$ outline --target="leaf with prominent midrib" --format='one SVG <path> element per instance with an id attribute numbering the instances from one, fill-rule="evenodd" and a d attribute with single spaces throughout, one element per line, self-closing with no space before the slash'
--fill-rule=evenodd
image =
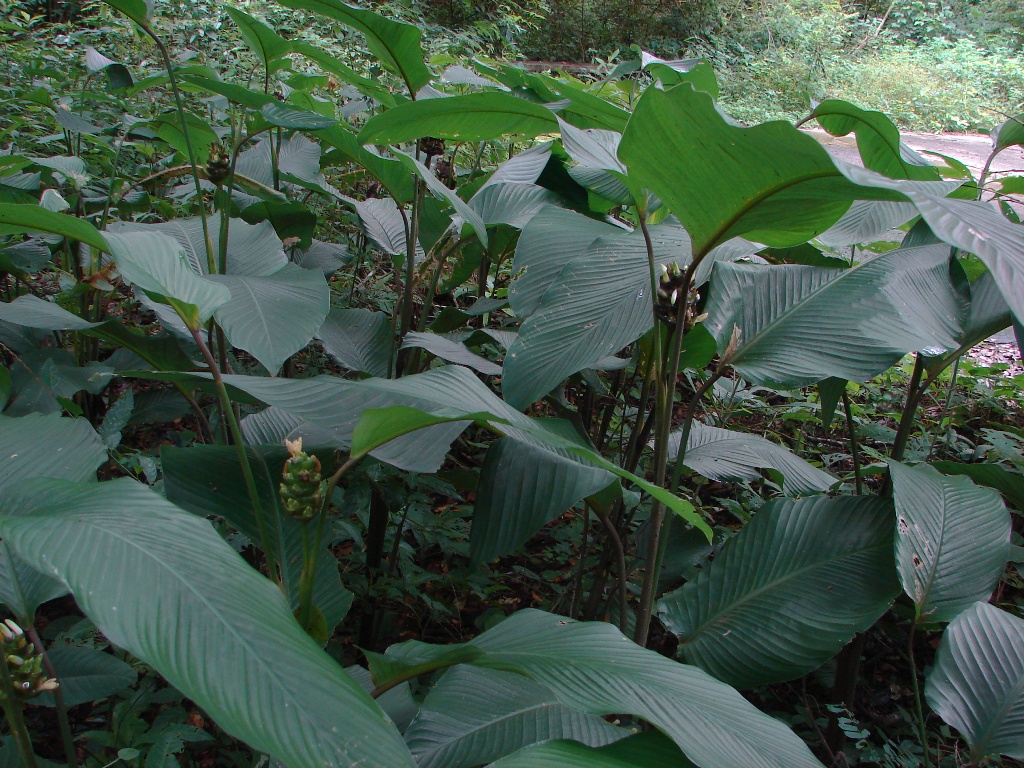
<path id="1" fill-rule="evenodd" d="M 268 276 L 240 275 L 214 275 L 209 279 L 230 289 L 231 298 L 218 307 L 214 315 L 232 344 L 246 350 L 262 363 L 275 376 L 287 358 L 304 347 L 314 336 L 328 314 L 330 299 L 329 287 L 322 273 L 304 269 L 294 264 L 286 264 L 282 269 Z"/>
<path id="2" fill-rule="evenodd" d="M 785 122 L 769 122 L 750 128 L 730 127 L 716 109 L 711 97 L 684 83 L 668 91 L 649 88 L 641 98 L 625 130 L 618 155 L 626 163 L 631 181 L 650 190 L 667 204 L 693 238 L 693 251 L 698 259 L 719 244 L 739 235 L 778 248 L 802 243 L 833 225 L 856 199 L 906 200 L 904 195 L 888 190 L 860 186 L 848 180 L 833 162 L 827 151 L 814 139 Z"/>
<path id="3" fill-rule="evenodd" d="M 496 139 L 509 135 L 525 138 L 532 138 L 547 132 L 558 132 L 558 125 L 554 113 L 545 107 L 503 92 L 494 91 L 469 94 L 442 99 L 431 99 L 405 103 L 392 108 L 370 119 L 358 135 L 361 144 L 400 144 L 427 136 L 456 141 L 476 142 Z"/>
<path id="4" fill-rule="evenodd" d="M 934 666 L 926 681 L 925 694 L 928 703 L 944 721 L 960 731 L 971 746 L 969 761 L 981 765 L 988 756 L 1000 754 L 1019 760 L 1024 758 L 1024 621 L 991 605 L 979 602 L 957 616 L 943 634 Z"/>
<path id="5" fill-rule="evenodd" d="M 523 674 L 546 687 L 564 706 L 593 714 L 633 714 L 646 720 L 673 739 L 693 762 L 706 768 L 822 768 L 803 742 L 783 724 L 757 710 L 731 688 L 694 667 L 680 664 L 632 643 L 614 627 L 604 622 L 579 622 L 529 608 L 516 613 L 468 643 L 452 646 L 435 646 L 413 640 L 391 647 L 385 656 L 370 654 L 370 668 L 379 686 L 398 675 L 404 677 L 413 669 L 428 670 L 460 663 Z"/>
<path id="6" fill-rule="evenodd" d="M 549 741 L 535 744 L 520 750 L 492 764 L 487 768 L 693 768 L 693 764 L 682 754 L 672 741 L 656 731 L 650 731 L 627 738 L 604 747 L 596 748 L 589 747 L 576 741 L 562 740 Z"/>
<path id="7" fill-rule="evenodd" d="M 336 0 L 280 0 L 281 4 L 289 8 L 315 12 L 337 20 L 361 32 L 365 37 L 368 48 L 380 60 L 384 67 L 400 76 L 405 82 L 410 93 L 414 94 L 431 80 L 432 76 L 425 64 L 421 44 L 422 34 L 419 27 L 409 23 L 394 21 L 374 12 Z"/>
<path id="8" fill-rule="evenodd" d="M 899 361 L 908 352 L 926 350 L 931 354 L 957 348 L 966 309 L 954 290 L 948 274 L 949 248 L 941 245 L 892 250 L 849 270 L 834 270 L 794 265 L 771 265 L 715 264 L 704 324 L 717 341 L 719 353 L 724 353 L 736 327 L 741 335 L 729 362 L 748 381 L 771 386 L 805 386 L 829 377 L 866 382 Z"/>
<path id="9" fill-rule="evenodd" d="M 497 759 L 529 744 L 550 739 L 570 739 L 592 746 L 608 744 L 629 734 L 626 730 L 614 727 L 598 717 L 580 713 L 564 706 L 545 688 L 520 675 L 492 670 L 460 666 L 447 671 L 435 687 L 428 693 L 418 713 L 404 733 L 407 744 L 417 760 L 418 768 L 468 768 Z"/>
<path id="10" fill-rule="evenodd" d="M 827 99 L 816 106 L 811 115 L 832 136 L 845 136 L 851 132 L 855 134 L 860 155 L 865 167 L 892 178 L 933 181 L 940 178 L 938 171 L 931 166 L 914 165 L 905 161 L 902 155 L 898 128 L 881 112 L 863 110 L 848 102 L 836 99 Z"/>
<path id="11" fill-rule="evenodd" d="M 28 562 L 67 582 L 82 609 L 110 641 L 152 665 L 169 683 L 206 710 L 220 728 L 295 768 L 313 765 L 335 768 L 360 765 L 382 768 L 413 767 L 413 760 L 395 727 L 358 684 L 300 628 L 278 587 L 258 574 L 201 518 L 185 512 L 144 486 L 128 479 L 87 486 L 61 481 L 45 480 L 28 483 L 3 496 L 0 535 Z"/>
<path id="12" fill-rule="evenodd" d="M 680 638 L 679 653 L 683 659 L 740 688 L 794 679 L 818 667 L 840 650 L 856 633 L 869 627 L 886 611 L 899 589 L 892 562 L 891 503 L 877 497 L 845 497 L 818 497 L 796 500 L 776 500 L 762 507 L 753 518 L 691 582 L 662 598 L 658 605 L 660 621 Z"/>
<path id="13" fill-rule="evenodd" d="M 897 517 L 896 561 L 904 591 L 915 601 L 918 621 L 931 622 L 949 621 L 976 601 L 987 599 L 1003 571 L 1009 556 L 1011 524 L 1010 515 L 998 493 L 990 488 L 976 486 L 967 476 L 944 476 L 928 465 L 909 467 L 897 462 L 889 462 Z"/>

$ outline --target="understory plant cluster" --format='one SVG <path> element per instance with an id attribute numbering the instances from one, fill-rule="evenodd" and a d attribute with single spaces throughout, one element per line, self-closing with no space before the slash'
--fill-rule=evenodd
<path id="1" fill-rule="evenodd" d="M 1024 492 L 1017 380 L 991 385 L 970 350 L 1024 318 L 1024 229 L 1017 220 L 1024 177 L 973 172 L 950 157 L 937 166 L 906 147 L 887 116 L 827 99 L 801 121 L 856 140 L 863 165 L 842 164 L 789 121 L 742 127 L 716 103 L 720 86 L 708 62 L 639 55 L 591 83 L 477 59 L 428 67 L 420 28 L 338 0 L 280 0 L 322 34 L 335 23 L 359 35 L 373 61 L 345 60 L 234 7 L 227 11 L 252 56 L 248 66 L 180 54 L 165 41 L 174 23 L 141 0 L 107 0 L 132 23 L 140 55 L 123 61 L 86 46 L 81 70 L 42 56 L 6 87 L 0 123 L 0 352 L 0 604 L 0 699 L 6 718 L 2 765 L 200 765 L 701 768 L 1011 764 L 1024 757 L 1024 638 L 1017 539 Z M 1024 121 L 1012 117 L 993 131 L 993 155 L 1024 143 Z"/>

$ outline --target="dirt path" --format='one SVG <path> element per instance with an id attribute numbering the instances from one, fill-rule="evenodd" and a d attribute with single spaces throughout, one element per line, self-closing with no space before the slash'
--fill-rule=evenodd
<path id="1" fill-rule="evenodd" d="M 970 168 L 976 176 L 980 173 L 992 147 L 990 136 L 978 134 L 942 134 L 902 133 L 902 139 L 913 149 L 919 152 L 935 152 L 955 158 Z M 806 130 L 813 135 L 836 157 L 845 161 L 860 164 L 854 136 L 834 137 L 821 129 L 814 128 Z M 992 172 L 1001 174 L 1015 172 L 1024 174 L 1024 151 L 1017 146 L 1001 152 L 993 164 Z M 937 163 L 942 161 L 938 158 L 934 158 Z"/>

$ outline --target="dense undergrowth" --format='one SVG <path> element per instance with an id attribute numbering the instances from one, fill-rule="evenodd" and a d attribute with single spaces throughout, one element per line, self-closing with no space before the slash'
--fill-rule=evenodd
<path id="1" fill-rule="evenodd" d="M 976 353 L 991 335 L 1021 330 L 1024 260 L 1019 177 L 929 163 L 904 145 L 888 117 L 833 98 L 795 114 L 837 136 L 854 133 L 864 167 L 839 163 L 789 121 L 743 128 L 728 114 L 741 106 L 705 59 L 618 58 L 588 80 L 528 72 L 497 58 L 488 28 L 457 35 L 393 19 L 334 0 L 286 0 L 272 7 L 185 3 L 157 12 L 140 0 L 115 0 L 60 21 L 9 16 L 0 112 L 0 600 L 10 621 L 0 633 L 0 698 L 7 718 L 0 765 L 316 765 L 666 768 L 672 766 L 1015 765 L 1024 755 L 1024 628 L 1019 538 L 1024 494 L 1019 372 Z M 1024 122 L 995 120 L 992 156 L 1024 144 Z M 1013 73 L 984 87 L 1014 90 Z"/>

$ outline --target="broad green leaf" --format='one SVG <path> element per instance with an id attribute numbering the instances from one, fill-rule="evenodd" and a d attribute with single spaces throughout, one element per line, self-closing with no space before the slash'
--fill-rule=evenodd
<path id="1" fill-rule="evenodd" d="M 166 446 L 160 451 L 167 500 L 201 517 L 221 516 L 256 545 L 260 546 L 260 533 L 235 449 L 221 446 L 197 446 L 185 449 Z M 268 544 L 282 566 L 285 589 L 292 609 L 298 608 L 298 585 L 302 561 L 302 546 L 300 524 L 279 512 L 280 472 L 289 455 L 280 440 L 273 445 L 249 449 L 250 462 L 271 540 Z M 354 597 L 340 582 L 336 557 L 324 546 L 319 554 L 313 594 L 314 603 L 323 614 L 328 633 L 345 617 Z M 336 469 L 336 460 L 331 450 L 320 451 L 326 474 Z M 311 454 L 316 452 L 314 444 L 306 444 Z"/>
<path id="2" fill-rule="evenodd" d="M 950 199 L 933 196 L 917 195 L 912 198 L 923 218 L 934 233 L 944 241 L 979 257 L 993 274 L 996 283 L 1014 314 L 1019 320 L 1024 318 L 1024 226 L 1012 223 L 988 204 L 977 201 Z"/>
<path id="3" fill-rule="evenodd" d="M 719 679 L 741 688 L 794 679 L 810 672 L 832 657 L 858 632 L 869 628 L 888 608 L 899 589 L 892 562 L 891 504 L 879 498 L 846 496 L 833 499 L 825 497 L 771 501 L 688 583 L 658 602 L 659 617 L 668 630 L 680 636 L 679 653 L 684 660 L 697 665 Z"/>
<path id="4" fill-rule="evenodd" d="M 525 320 L 505 359 L 502 389 L 505 400 L 516 407 L 524 408 L 543 397 L 569 376 L 617 352 L 647 331 L 653 323 L 650 271 L 645 240 L 639 231 L 596 238 L 580 255 L 569 260 L 544 294 L 538 309 Z M 650 228 L 656 258 L 659 263 L 676 263 L 684 266 L 690 261 L 690 243 L 686 232 L 676 225 L 666 224 Z"/>
<path id="5" fill-rule="evenodd" d="M 259 91 L 252 90 L 236 84 L 211 79 L 196 75 L 182 75 L 182 80 L 186 83 L 205 90 L 222 95 L 230 101 L 247 107 L 258 112 L 265 105 L 276 103 L 274 97 Z"/>
<path id="6" fill-rule="evenodd" d="M 288 765 L 410 767 L 414 764 L 397 730 L 367 695 L 297 624 L 280 590 L 258 574 L 202 519 L 183 511 L 150 490 L 128 479 L 89 486 L 50 480 L 38 481 L 4 497 L 0 533 L 19 555 L 67 582 L 79 605 L 109 640 L 152 665 L 169 683 L 206 710 L 222 729 Z"/>
<path id="7" fill-rule="evenodd" d="M 993 151 L 997 153 L 1012 146 L 1024 146 L 1024 115 L 1010 117 L 996 129 L 992 133 Z"/>
<path id="8" fill-rule="evenodd" d="M 84 330 L 96 327 L 100 323 L 91 323 L 53 303 L 30 294 L 24 294 L 7 303 L 0 303 L 0 321 L 6 322 L 26 327 L 50 331 L 55 330 Z"/>
<path id="9" fill-rule="evenodd" d="M 152 335 L 120 325 L 117 321 L 109 320 L 95 327 L 85 330 L 85 334 L 106 340 L 132 351 L 154 368 L 161 371 L 187 371 L 197 367 L 192 359 L 172 336 L 166 334 Z"/>
<path id="10" fill-rule="evenodd" d="M 359 134 L 358 141 L 365 145 L 401 144 L 429 136 L 448 140 L 468 142 L 486 141 L 509 136 L 527 139 L 549 132 L 558 132 L 556 117 L 548 108 L 500 91 L 468 94 L 441 99 L 431 99 L 401 104 L 370 119 Z"/>
<path id="11" fill-rule="evenodd" d="M 51 233 L 82 242 L 104 251 L 108 251 L 109 247 L 102 234 L 86 221 L 75 217 L 50 211 L 38 205 L 0 203 L 0 234 L 43 232 Z"/>
<path id="12" fill-rule="evenodd" d="M 817 385 L 819 396 L 821 421 L 826 431 L 830 430 L 836 409 L 847 387 L 848 383 L 845 379 L 830 377 L 820 381 Z"/>
<path id="13" fill-rule="evenodd" d="M 750 128 L 731 127 L 717 112 L 711 97 L 684 84 L 667 91 L 649 87 L 641 98 L 624 133 L 618 155 L 627 165 L 631 181 L 648 189 L 666 203 L 692 237 L 694 254 L 700 259 L 715 246 L 739 235 L 777 247 L 800 244 L 831 227 L 856 199 L 905 200 L 905 196 L 888 190 L 858 186 L 846 178 L 836 167 L 827 151 L 812 137 L 783 122 L 769 122 Z"/>
<path id="14" fill-rule="evenodd" d="M 0 541 L 0 602 L 14 614 L 17 621 L 26 626 L 32 624 L 39 606 L 46 602 L 66 595 L 69 591 L 60 581 L 31 567 L 13 553 L 5 542 Z"/>
<path id="15" fill-rule="evenodd" d="M 58 644 L 49 648 L 47 653 L 57 672 L 57 676 L 65 705 L 70 707 L 109 696 L 136 683 L 137 674 L 130 665 L 112 655 L 93 648 Z M 51 707 L 56 706 L 52 692 L 44 692 L 32 702 Z"/>
<path id="16" fill-rule="evenodd" d="M 244 42 L 257 55 L 265 69 L 273 61 L 281 58 L 291 51 L 290 43 L 261 21 L 238 9 L 228 5 L 223 8 L 235 23 Z"/>
<path id="17" fill-rule="evenodd" d="M 345 197 L 343 199 L 355 209 L 365 234 L 373 243 L 385 253 L 392 255 L 405 256 L 407 252 L 406 227 L 406 220 L 392 198 L 371 198 L 361 201 Z M 422 246 L 417 241 L 417 261 L 424 255 Z"/>
<path id="18" fill-rule="evenodd" d="M 938 180 L 940 176 L 936 168 L 907 163 L 902 156 L 900 135 L 897 127 L 881 112 L 864 110 L 848 102 L 836 99 L 827 99 L 816 106 L 810 115 L 832 136 L 844 136 L 852 132 L 855 134 L 860 155 L 865 167 L 892 178 L 924 180 Z"/>
<path id="19" fill-rule="evenodd" d="M 976 601 L 988 599 L 1009 558 L 1011 521 L 1009 513 L 998 493 L 991 489 L 977 486 L 967 477 L 942 475 L 931 467 L 922 464 L 912 468 L 896 462 L 889 462 L 897 519 L 896 562 L 904 592 L 915 601 L 918 621 L 930 623 L 949 621 Z"/>
<path id="20" fill-rule="evenodd" d="M 303 269 L 296 264 L 289 264 L 268 276 L 214 275 L 209 279 L 230 290 L 230 299 L 217 307 L 213 315 L 232 344 L 247 351 L 263 364 L 272 375 L 276 375 L 286 359 L 306 346 L 320 328 L 328 313 L 330 302 L 330 289 L 322 273 Z"/>
<path id="21" fill-rule="evenodd" d="M 541 422 L 527 417 L 498 398 L 467 368 L 447 366 L 396 380 L 369 379 L 355 382 L 324 376 L 302 380 L 272 379 L 242 376 L 225 376 L 226 383 L 319 427 L 336 430 L 341 440 L 352 439 L 352 452 L 369 452 L 376 458 L 411 471 L 432 472 L 439 468 L 449 444 L 472 421 L 480 421 L 499 434 L 510 435 L 555 449 L 628 480 L 654 496 L 710 538 L 710 529 L 689 503 L 627 471 Z M 433 420 L 421 418 L 413 409 L 431 415 Z M 360 425 L 358 448 L 354 433 L 358 421 Z M 367 419 L 366 410 L 375 410 Z"/>
<path id="22" fill-rule="evenodd" d="M 622 133 L 630 116 L 629 112 L 588 91 L 582 83 L 578 85 L 563 82 L 549 76 L 537 73 L 527 74 L 528 85 L 538 94 L 545 92 L 555 94 L 562 99 L 568 100 L 569 104 L 560 108 L 559 113 L 564 120 L 579 128 L 587 129 L 594 128 Z M 543 95 L 542 100 L 548 102 L 558 100 Z"/>
<path id="23" fill-rule="evenodd" d="M 542 527 L 575 504 L 607 487 L 613 480 L 606 470 L 580 463 L 565 452 L 554 451 L 514 437 L 502 437 L 488 448 L 478 483 L 470 543 L 470 555 L 473 562 L 486 562 L 510 553 L 523 544 Z"/>
<path id="24" fill-rule="evenodd" d="M 673 742 L 658 732 L 652 731 L 632 736 L 604 747 L 596 748 L 589 747 L 576 741 L 562 740 L 543 742 L 526 747 L 492 764 L 489 768 L 692 768 L 693 764 L 679 751 Z"/>
<path id="25" fill-rule="evenodd" d="M 298 40 L 291 42 L 291 50 L 304 56 L 316 62 L 320 67 L 334 75 L 342 82 L 352 85 L 363 94 L 379 102 L 386 107 L 392 107 L 396 103 L 394 97 L 387 89 L 385 85 L 377 81 L 366 78 L 360 75 L 338 59 L 324 51 L 306 42 Z"/>
<path id="26" fill-rule="evenodd" d="M 393 199 L 402 204 L 410 202 L 413 196 L 413 187 L 412 178 L 401 163 L 396 160 L 382 157 L 364 148 L 350 129 L 337 125 L 330 128 L 320 130 L 313 134 L 334 149 L 324 157 L 324 164 L 338 164 L 339 160 L 345 163 L 353 163 L 364 169 L 380 183 Z M 336 154 L 339 159 L 331 157 Z"/>
<path id="27" fill-rule="evenodd" d="M 766 266 L 717 263 L 714 270 L 705 324 L 724 353 L 736 328 L 740 329 L 739 344 L 729 361 L 744 378 L 754 383 L 784 386 L 804 386 L 829 377 L 866 381 L 898 362 L 908 351 L 927 350 L 929 354 L 957 348 L 964 311 L 949 279 L 948 249 L 941 245 L 893 250 L 851 269 L 837 270 L 792 265 Z"/>
<path id="28" fill-rule="evenodd" d="M 276 235 L 272 225 L 268 222 L 252 225 L 241 219 L 230 219 L 226 269 L 227 274 L 265 276 L 276 272 L 288 263 L 281 241 Z M 156 223 L 114 222 L 107 227 L 110 233 L 135 232 L 156 232 L 173 237 L 183 249 L 186 257 L 193 270 L 202 275 L 208 275 L 208 263 L 205 239 L 201 221 L 197 216 Z M 219 241 L 221 221 L 219 217 L 209 217 L 207 222 L 212 244 L 216 247 Z"/>
<path id="29" fill-rule="evenodd" d="M 539 211 L 524 228 L 517 243 L 512 271 L 516 273 L 526 269 L 525 273 L 515 280 L 509 290 L 509 298 L 512 309 L 518 317 L 525 318 L 537 310 L 544 294 L 556 279 L 567 262 L 580 255 L 601 236 L 622 234 L 622 230 L 611 225 L 556 206 L 547 206 Z"/>
<path id="30" fill-rule="evenodd" d="M 838 482 L 837 478 L 814 467 L 785 448 L 756 435 L 708 426 L 694 419 L 691 425 L 683 464 L 709 479 L 724 481 L 750 481 L 761 477 L 756 470 L 770 468 L 779 471 L 784 477 L 784 489 L 788 496 L 826 491 Z M 670 461 L 676 459 L 682 432 L 675 432 L 669 439 Z"/>
<path id="31" fill-rule="evenodd" d="M 333 118 L 328 118 L 311 111 L 291 108 L 276 102 L 264 104 L 260 111 L 263 117 L 271 124 L 282 128 L 297 130 L 317 130 L 327 128 L 337 124 L 337 120 Z"/>
<path id="32" fill-rule="evenodd" d="M 403 734 L 419 768 L 469 768 L 498 759 L 532 743 L 552 739 L 569 739 L 595 747 L 605 745 L 630 734 L 627 730 L 614 727 L 598 717 L 580 713 L 561 704 L 546 688 L 520 675 L 494 670 L 460 666 L 447 671 L 426 697 L 418 713 Z"/>
<path id="33" fill-rule="evenodd" d="M 184 252 L 175 240 L 164 234 L 149 232 L 134 232 L 121 234 L 108 234 L 109 250 L 124 280 L 144 292 L 154 300 L 171 305 L 190 328 L 196 329 L 213 315 L 217 308 L 231 300 L 231 293 L 227 288 L 199 275 L 190 267 Z"/>
<path id="34" fill-rule="evenodd" d="M 631 713 L 648 721 L 672 739 L 694 763 L 705 768 L 743 768 L 747 766 L 788 768 L 821 767 L 801 740 L 779 722 L 758 711 L 731 688 L 694 667 L 683 665 L 633 644 L 611 625 L 601 622 L 582 623 L 532 609 L 520 611 L 468 643 L 452 646 L 432 646 L 415 640 L 391 647 L 386 656 L 370 656 L 375 682 L 381 684 L 415 670 L 469 663 L 477 667 L 520 673 L 549 689 L 564 706 L 592 714 Z"/>
<path id="35" fill-rule="evenodd" d="M 403 339 L 402 348 L 421 348 L 446 361 L 466 366 L 486 375 L 501 375 L 501 367 L 489 360 L 469 350 L 464 344 L 449 338 L 431 333 L 409 332 Z"/>
<path id="36" fill-rule="evenodd" d="M 86 419 L 63 418 L 57 414 L 33 414 L 17 418 L 0 415 L 0 490 L 8 491 L 21 480 L 38 477 L 47 477 L 83 482 L 95 480 L 96 469 L 107 459 L 107 453 L 101 439 Z"/>
<path id="37" fill-rule="evenodd" d="M 950 461 L 938 461 L 930 465 L 945 475 L 964 475 L 971 478 L 974 482 L 997 490 L 1011 503 L 1019 510 L 1024 510 L 1024 477 L 1013 473 L 999 465 L 986 463 L 974 464 L 962 464 Z"/>
<path id="38" fill-rule="evenodd" d="M 361 309 L 347 309 L 331 308 L 327 317 L 317 332 L 317 336 L 322 342 L 325 350 L 335 362 L 345 369 L 384 378 L 388 376 L 392 347 L 389 317 L 384 313 Z"/>
<path id="39" fill-rule="evenodd" d="M 476 212 L 484 224 L 489 227 L 502 224 L 521 230 L 539 211 L 551 204 L 557 204 L 561 199 L 559 195 L 545 188 L 531 184 L 499 182 L 487 185 L 477 192 L 469 202 L 470 208 Z"/>
<path id="40" fill-rule="evenodd" d="M 398 75 L 404 80 L 410 94 L 414 94 L 431 81 L 432 76 L 424 63 L 420 29 L 415 25 L 391 20 L 371 11 L 336 0 L 280 0 L 281 4 L 290 8 L 309 11 L 325 15 L 357 30 L 365 36 L 368 48 L 380 60 L 384 67 Z"/>
<path id="41" fill-rule="evenodd" d="M 864 200 L 853 202 L 845 214 L 830 228 L 816 237 L 819 242 L 830 247 L 847 246 L 873 242 L 882 238 L 890 231 L 906 223 L 917 215 L 917 209 L 912 203 L 887 201 Z"/>
<path id="42" fill-rule="evenodd" d="M 719 87 L 713 68 L 705 59 L 697 58 L 692 58 L 677 60 L 665 60 L 641 50 L 641 64 L 643 69 L 662 82 L 665 87 L 688 83 L 696 90 L 708 93 L 712 98 L 717 100 L 719 96 Z"/>
<path id="43" fill-rule="evenodd" d="M 209 122 L 191 112 L 185 111 L 185 129 L 183 129 L 178 112 L 168 112 L 156 119 L 149 122 L 148 126 L 156 135 L 184 157 L 187 161 L 189 154 L 186 139 L 186 130 L 197 164 L 205 165 L 208 159 L 211 144 L 219 142 L 219 138 Z"/>
<path id="44" fill-rule="evenodd" d="M 437 199 L 447 203 L 453 208 L 461 219 L 472 228 L 477 238 L 485 248 L 488 244 L 488 237 L 486 225 L 480 215 L 442 182 L 439 178 L 422 163 L 413 156 L 396 151 L 397 159 L 413 173 L 419 176 L 430 193 Z"/>
<path id="45" fill-rule="evenodd" d="M 943 634 L 935 664 L 926 682 L 925 696 L 929 704 L 945 722 L 957 729 L 967 740 L 971 747 L 969 759 L 972 764 L 982 764 L 987 757 L 1002 754 L 1017 760 L 1024 758 L 1024 626 L 1021 619 L 986 603 L 978 602 L 957 616 Z"/>
<path id="46" fill-rule="evenodd" d="M 141 27 L 145 29 L 149 29 L 149 23 L 152 13 L 152 0 L 103 0 L 109 5 L 116 10 L 122 13 Z"/>

